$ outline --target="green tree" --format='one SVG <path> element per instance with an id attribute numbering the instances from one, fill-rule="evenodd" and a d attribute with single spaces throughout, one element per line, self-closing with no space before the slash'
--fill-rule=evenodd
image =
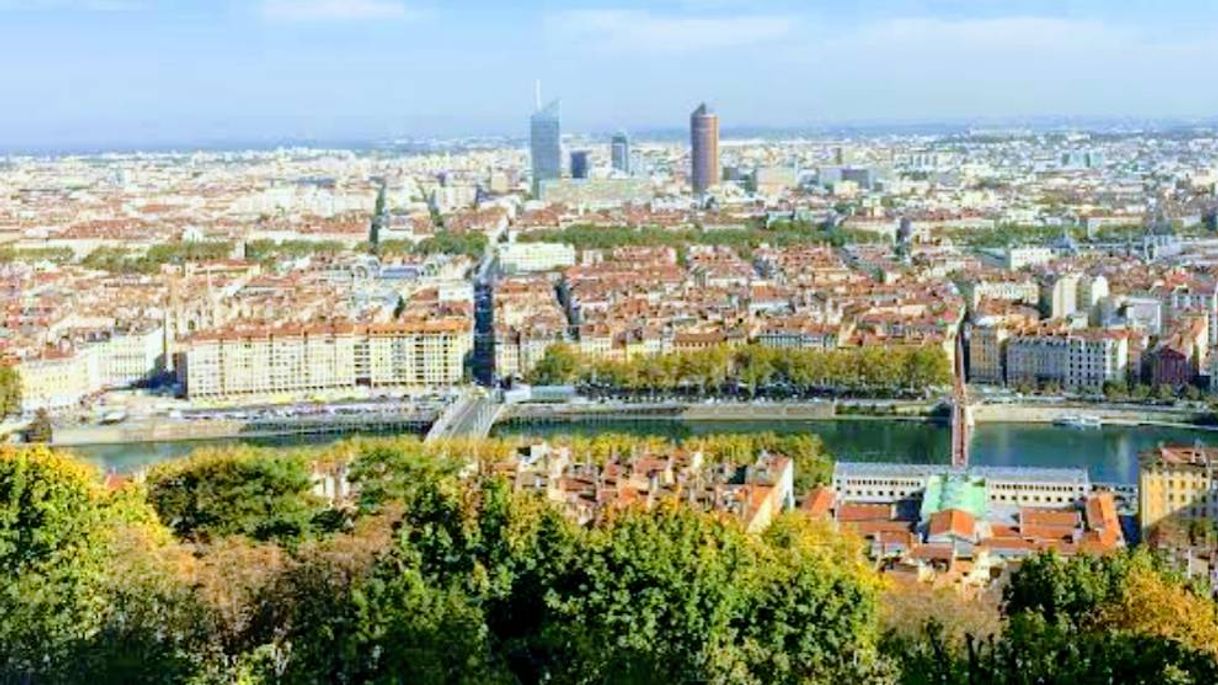
<path id="1" fill-rule="evenodd" d="M 629 682 L 873 682 L 879 660 L 873 642 L 876 580 L 858 556 L 848 566 L 837 554 L 836 533 L 815 534 L 803 520 L 784 521 L 772 537 L 754 538 L 736 524 L 671 503 L 651 512 L 630 509 L 593 530 L 549 599 L 553 614 L 547 635 L 568 647 L 556 669 L 556 679 Z"/>
<path id="2" fill-rule="evenodd" d="M 421 489 L 434 486 L 441 480 L 455 478 L 461 465 L 457 459 L 437 454 L 416 438 L 400 438 L 358 442 L 354 446 L 355 456 L 351 462 L 347 477 L 352 486 L 359 494 L 359 505 L 363 511 L 376 511 L 390 503 L 409 504 Z"/>
<path id="3" fill-rule="evenodd" d="M 159 515 L 176 534 L 183 539 L 207 541 L 219 536 L 242 535 L 258 540 L 294 540 L 322 528 L 323 514 L 329 510 L 326 504 L 313 494 L 309 461 L 306 455 L 238 448 L 199 451 L 187 459 L 156 466 L 148 475 L 149 500 Z"/>
<path id="4" fill-rule="evenodd" d="M 99 580 L 104 568 L 107 527 L 101 491 L 94 473 L 79 463 L 42 447 L 18 448 L 0 445 L 0 673 L 2 682 L 28 682 L 41 676 L 50 677 L 69 661 L 72 648 L 93 631 L 100 602 Z"/>
<path id="5" fill-rule="evenodd" d="M 572 383 L 576 380 L 582 362 L 573 348 L 566 344 L 558 343 L 549 346 L 542 357 L 527 376 L 527 380 L 531 383 L 541 385 L 564 385 Z"/>
<path id="6" fill-rule="evenodd" d="M 758 387 L 769 383 L 775 374 L 775 360 L 777 356 L 772 349 L 760 346 L 748 346 L 736 355 L 735 364 L 737 378 L 747 387 L 750 395 L 755 395 Z"/>
<path id="7" fill-rule="evenodd" d="M 376 198 L 372 217 L 370 223 L 369 237 L 368 241 L 373 255 L 378 252 L 380 245 L 380 233 L 387 214 L 386 195 L 386 185 L 383 181 L 379 186 Z"/>
<path id="8" fill-rule="evenodd" d="M 20 413 L 22 398 L 22 387 L 20 375 L 14 366 L 0 364 L 0 420 Z"/>

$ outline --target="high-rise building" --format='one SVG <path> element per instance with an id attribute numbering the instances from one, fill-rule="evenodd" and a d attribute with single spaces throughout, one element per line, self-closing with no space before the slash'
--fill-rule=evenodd
<path id="1" fill-rule="evenodd" d="M 570 174 L 573 179 L 587 179 L 589 167 L 589 153 L 585 150 L 577 150 L 570 153 Z"/>
<path id="2" fill-rule="evenodd" d="M 615 134 L 611 140 L 611 160 L 612 168 L 626 174 L 631 174 L 631 151 L 629 135 L 626 132 L 622 131 Z"/>
<path id="3" fill-rule="evenodd" d="M 557 179 L 561 177 L 562 158 L 560 124 L 560 100 L 554 100 L 544 107 L 540 108 L 530 117 L 530 148 L 532 168 L 532 188 L 534 196 L 539 195 L 540 183 L 544 180 Z"/>
<path id="4" fill-rule="evenodd" d="M 719 182 L 720 175 L 718 146 L 719 142 L 719 117 L 703 102 L 692 112 L 690 122 L 691 148 L 691 181 L 694 194 L 702 194 Z"/>

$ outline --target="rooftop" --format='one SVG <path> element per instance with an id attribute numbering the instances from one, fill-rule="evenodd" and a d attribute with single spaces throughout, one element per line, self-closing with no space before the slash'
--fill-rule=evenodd
<path id="1" fill-rule="evenodd" d="M 1088 485 L 1090 481 L 1086 470 L 1077 468 L 1025 467 L 1016 466 L 972 466 L 966 472 L 969 477 L 977 479 L 1007 481 L 1017 480 L 1077 485 Z M 961 471 L 946 464 L 924 464 L 877 462 L 839 462 L 835 465 L 834 478 L 887 477 L 926 478 L 937 476 L 960 475 Z M 1218 448 L 1213 453 L 1218 457 Z"/>

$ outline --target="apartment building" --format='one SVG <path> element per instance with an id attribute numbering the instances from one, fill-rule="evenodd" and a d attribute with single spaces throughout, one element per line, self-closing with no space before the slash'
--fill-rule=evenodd
<path id="1" fill-rule="evenodd" d="M 164 329 L 159 325 L 146 325 L 126 331 L 107 331 L 83 338 L 75 346 L 49 349 L 21 361 L 15 367 L 22 383 L 22 410 L 27 413 L 43 409 L 54 412 L 65 411 L 78 406 L 88 396 L 106 389 L 127 387 L 147 379 L 163 367 Z"/>
<path id="2" fill-rule="evenodd" d="M 82 350 L 49 350 L 36 357 L 23 360 L 16 367 L 22 386 L 22 412 L 32 413 L 40 409 L 56 412 L 68 410 L 78 406 L 83 399 L 98 388 L 96 384 L 97 372 L 96 356 Z"/>
<path id="3" fill-rule="evenodd" d="M 472 331 L 467 320 L 456 318 L 445 318 L 436 320 L 401 322 L 367 326 L 365 335 L 358 340 L 355 348 L 357 369 L 362 368 L 363 350 L 367 349 L 367 379 L 372 387 L 443 387 L 459 383 L 463 380 L 466 358 L 472 349 Z"/>
<path id="4" fill-rule="evenodd" d="M 1030 277 L 1021 277 L 1017 274 L 1010 274 L 1014 277 L 988 276 L 966 282 L 962 285 L 961 290 L 969 307 L 974 310 L 982 301 L 1001 301 L 1020 302 L 1033 305 L 1037 304 L 1040 294 L 1040 288 L 1038 283 Z"/>
<path id="5" fill-rule="evenodd" d="M 576 253 L 573 246 L 563 243 L 531 242 L 514 243 L 505 244 L 499 248 L 499 262 L 505 273 L 510 274 L 541 272 L 554 270 L 575 265 Z"/>
<path id="6" fill-rule="evenodd" d="M 1150 374 L 1152 385 L 1165 385 L 1179 388 L 1189 384 L 1201 373 L 1208 369 L 1209 345 L 1209 335 L 1208 316 L 1202 315 L 1187 315 L 1175 320 L 1172 326 L 1153 349 L 1148 353 Z"/>
<path id="7" fill-rule="evenodd" d="M 832 350 L 838 348 L 844 328 L 847 339 L 853 331 L 853 327 L 817 321 L 809 317 L 796 317 L 772 318 L 763 322 L 755 337 L 757 343 L 769 347 L 788 349 L 809 349 Z"/>
<path id="8" fill-rule="evenodd" d="M 1158 447 L 1140 455 L 1138 482 L 1139 514 L 1144 537 L 1153 528 L 1168 519 L 1184 525 L 1197 521 L 1212 523 L 1218 520 L 1218 480 L 1215 476 L 1218 465 L 1218 448 L 1174 445 Z"/>
<path id="9" fill-rule="evenodd" d="M 125 331 L 110 331 L 88 346 L 91 354 L 96 355 L 96 384 L 103 388 L 113 388 L 128 387 L 146 380 L 164 366 L 164 353 L 166 344 L 164 327 L 159 324 L 147 324 Z"/>
<path id="10" fill-rule="evenodd" d="M 244 396 L 288 394 L 298 396 L 322 391 L 353 390 L 358 386 L 413 388 L 442 387 L 462 381 L 465 359 L 472 349 L 472 331 L 467 320 L 454 318 L 425 321 L 406 321 L 372 325 L 345 323 L 211 332 L 196 335 L 187 342 L 178 365 L 181 383 L 188 398 L 221 399 Z"/>
<path id="11" fill-rule="evenodd" d="M 1008 247 L 1002 254 L 1002 263 L 1005 268 L 1011 271 L 1017 271 L 1026 267 L 1043 265 L 1052 261 L 1054 254 L 1052 248 L 1036 246 Z"/>
<path id="12" fill-rule="evenodd" d="M 1040 283 L 1040 301 L 1042 313 L 1048 318 L 1063 318 L 1075 313 L 1078 309 L 1078 293 L 1081 276 L 1075 273 L 1059 274 L 1048 273 L 1041 276 Z"/>
<path id="13" fill-rule="evenodd" d="M 1189 314 L 1205 314 L 1208 318 L 1208 335 L 1210 340 L 1218 340 L 1218 281 L 1197 277 L 1177 286 L 1167 294 L 1168 316 L 1172 321 L 1179 317 Z"/>
<path id="14" fill-rule="evenodd" d="M 1006 362 L 1006 379 L 1009 384 L 1055 382 L 1068 389 L 1098 392 L 1106 382 L 1126 381 L 1129 356 L 1128 336 L 1124 332 L 1099 329 L 1072 330 L 1059 325 L 1048 325 L 1015 331 L 1007 341 Z"/>
<path id="15" fill-rule="evenodd" d="M 1006 326 L 1000 323 L 993 323 L 989 325 L 974 326 L 970 329 L 969 344 L 969 381 L 978 383 L 1001 384 L 1005 382 L 1005 363 L 1006 343 L 1011 334 Z"/>

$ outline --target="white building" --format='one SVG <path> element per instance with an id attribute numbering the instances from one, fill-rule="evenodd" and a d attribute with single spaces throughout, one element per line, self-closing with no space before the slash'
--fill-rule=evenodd
<path id="1" fill-rule="evenodd" d="M 1003 254 L 1003 266 L 1009 270 L 1015 271 L 1030 266 L 1037 266 L 1049 263 L 1054 257 L 1054 253 L 1051 247 L 1043 246 L 1025 246 L 1021 247 L 1008 247 Z"/>
<path id="2" fill-rule="evenodd" d="M 447 387 L 462 381 L 466 356 L 472 351 L 472 329 L 469 321 L 461 317 L 367 325 L 342 324 L 257 329 L 196 335 L 186 344 L 178 370 L 188 398 L 224 398 L 286 394 L 298 397 L 321 391 L 352 390 L 360 386 L 373 387 L 430 388 Z"/>
<path id="3" fill-rule="evenodd" d="M 563 243 L 531 242 L 513 242 L 499 247 L 499 262 L 505 273 L 512 274 L 549 271 L 575 265 L 576 253 L 574 246 Z"/>
<path id="4" fill-rule="evenodd" d="M 1061 384 L 1065 389 L 1100 391 L 1106 382 L 1122 382 L 1126 380 L 1129 355 L 1128 337 L 1124 332 L 1099 329 L 1074 330 L 1041 327 L 1013 333 L 1007 342 L 1006 361 L 1006 375 L 1008 384 L 1052 382 Z"/>

